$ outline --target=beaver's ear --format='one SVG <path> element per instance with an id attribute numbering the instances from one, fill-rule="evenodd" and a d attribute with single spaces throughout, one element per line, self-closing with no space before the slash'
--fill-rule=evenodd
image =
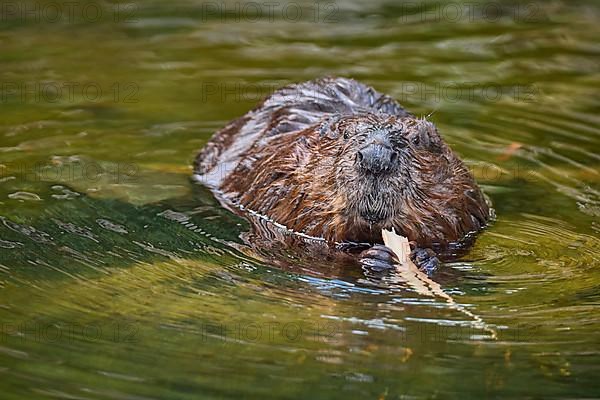
<path id="1" fill-rule="evenodd" d="M 410 137 L 410 141 L 415 147 L 420 148 L 426 149 L 434 153 L 440 153 L 442 150 L 442 140 L 437 131 L 436 127 L 431 123 L 427 122 L 419 125 L 415 133 Z"/>
<path id="2" fill-rule="evenodd" d="M 319 128 L 320 136 L 321 138 L 336 139 L 340 136 L 340 130 L 339 132 L 338 122 L 342 116 L 340 115 L 332 115 L 324 120 L 321 124 Z"/>

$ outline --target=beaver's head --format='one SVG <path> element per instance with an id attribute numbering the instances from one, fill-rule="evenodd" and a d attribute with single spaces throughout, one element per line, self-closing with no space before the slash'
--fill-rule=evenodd
<path id="1" fill-rule="evenodd" d="M 487 218 L 487 207 L 479 190 L 467 169 L 443 141 L 433 123 L 422 119 L 368 113 L 363 115 L 341 116 L 332 118 L 322 126 L 323 139 L 336 147 L 334 187 L 332 191 L 332 202 L 336 204 L 337 224 L 342 227 L 345 240 L 376 241 L 381 228 L 394 228 L 412 240 L 434 242 L 442 242 L 456 240 L 469 231 L 480 228 Z"/>

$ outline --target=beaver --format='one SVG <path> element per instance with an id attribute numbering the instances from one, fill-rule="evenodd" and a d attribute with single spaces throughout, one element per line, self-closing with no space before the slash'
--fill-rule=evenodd
<path id="1" fill-rule="evenodd" d="M 396 260 L 393 252 L 382 244 L 381 230 L 394 228 L 396 232 L 408 238 L 413 248 L 411 255 L 416 264 L 429 273 L 433 272 L 439 263 L 438 255 L 451 247 L 458 247 L 488 223 L 491 209 L 469 170 L 442 139 L 433 123 L 410 113 L 391 97 L 353 79 L 328 77 L 284 87 L 276 91 L 255 108 L 214 134 L 197 156 L 194 163 L 195 178 L 207 186 L 215 193 L 222 204 L 260 215 L 302 236 L 322 239 L 333 246 L 345 243 L 371 243 L 359 256 L 360 264 L 378 269 L 390 268 Z"/>

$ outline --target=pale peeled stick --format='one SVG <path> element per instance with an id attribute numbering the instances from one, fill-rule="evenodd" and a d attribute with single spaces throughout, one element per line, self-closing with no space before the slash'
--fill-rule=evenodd
<path id="1" fill-rule="evenodd" d="M 407 238 L 396 233 L 394 228 L 390 231 L 382 228 L 382 236 L 385 246 L 389 247 L 397 255 L 399 262 L 397 270 L 401 278 L 405 280 L 417 293 L 427 296 L 434 297 L 440 297 L 446 300 L 450 307 L 457 310 L 474 319 L 474 325 L 479 328 L 491 334 L 492 339 L 497 339 L 497 334 L 494 328 L 489 326 L 478 316 L 472 313 L 463 306 L 457 303 L 450 295 L 446 294 L 438 283 L 432 280 L 415 265 L 410 258 L 411 251 L 409 242 Z"/>
<path id="2" fill-rule="evenodd" d="M 412 267 L 416 268 L 416 266 L 410 259 L 410 255 L 411 251 L 409 242 L 407 238 L 403 236 L 397 235 L 393 227 L 391 232 L 385 229 L 382 229 L 382 235 L 384 243 L 387 247 L 394 251 L 398 258 L 401 266 Z"/>
<path id="3" fill-rule="evenodd" d="M 451 304 L 455 304 L 454 300 L 444 292 L 439 284 L 431 279 L 414 264 L 410 258 L 411 249 L 407 238 L 396 233 L 393 227 L 391 232 L 382 228 L 382 235 L 384 244 L 396 253 L 399 260 L 399 264 L 397 269 L 403 279 L 412 286 L 414 290 L 421 294 L 434 297 L 437 296 L 444 298 Z"/>
<path id="4" fill-rule="evenodd" d="M 399 262 L 396 266 L 399 274 L 414 290 L 420 294 L 433 297 L 438 296 L 442 297 L 447 300 L 453 301 L 441 288 L 438 284 L 434 282 L 414 264 L 410 258 L 411 249 L 407 238 L 396 233 L 394 228 L 390 231 L 382 228 L 382 237 L 385 245 L 395 253 Z"/>

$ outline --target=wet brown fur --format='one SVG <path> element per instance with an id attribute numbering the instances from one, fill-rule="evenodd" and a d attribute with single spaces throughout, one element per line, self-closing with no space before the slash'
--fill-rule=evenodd
<path id="1" fill-rule="evenodd" d="M 467 168 L 444 142 L 431 122 L 413 117 L 391 98 L 353 80 L 340 78 L 325 78 L 286 87 L 277 91 L 256 108 L 218 131 L 198 155 L 194 165 L 196 177 L 217 192 L 223 201 L 263 215 L 293 231 L 335 242 L 381 242 L 381 228 L 393 228 L 422 247 L 446 248 L 450 243 L 457 243 L 486 224 L 490 211 L 481 192 Z M 360 173 L 356 165 L 356 151 L 373 131 L 383 131 L 403 145 L 398 166 L 387 176 L 371 176 Z M 377 215 L 376 223 L 366 221 L 364 215 Z"/>

